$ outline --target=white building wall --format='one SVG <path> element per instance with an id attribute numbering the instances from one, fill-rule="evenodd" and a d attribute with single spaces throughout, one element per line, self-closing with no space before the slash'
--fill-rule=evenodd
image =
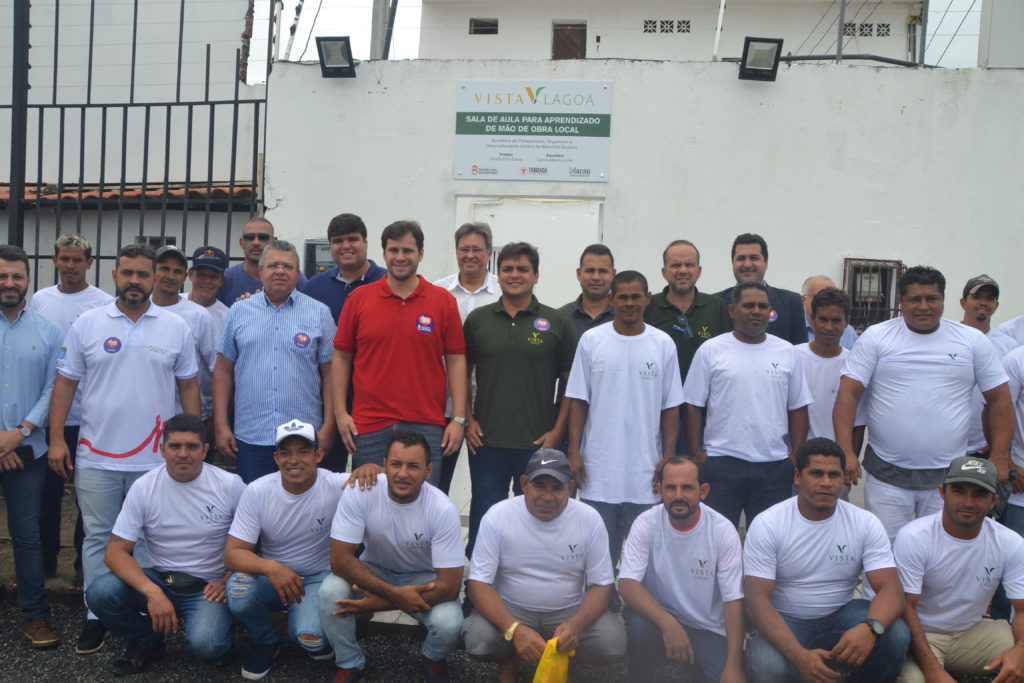
<path id="1" fill-rule="evenodd" d="M 421 18 L 420 58 L 545 59 L 552 57 L 552 22 L 585 22 L 587 26 L 587 58 L 711 60 L 720 5 L 716 0 L 689 0 L 685 2 L 645 2 L 625 3 L 600 0 L 549 2 L 522 0 L 515 2 L 482 2 L 478 0 L 424 1 Z M 724 18 L 719 57 L 740 57 L 745 36 L 784 38 L 784 52 L 796 54 L 835 53 L 839 3 L 817 0 L 730 0 Z M 845 53 L 867 53 L 907 60 L 908 16 L 920 13 L 920 2 L 869 2 L 869 6 L 849 1 L 846 22 L 856 23 L 858 36 L 844 38 Z M 499 19 L 498 35 L 469 35 L 469 19 Z M 661 32 L 660 20 L 683 20 L 689 20 L 690 33 Z M 860 24 L 871 24 L 872 35 L 878 23 L 889 24 L 890 30 L 888 37 L 860 36 Z M 644 33 L 644 20 L 659 20 L 659 33 Z"/>
<path id="2" fill-rule="evenodd" d="M 700 289 L 714 292 L 732 283 L 728 252 L 734 235 L 747 231 L 763 234 L 770 246 L 768 281 L 795 290 L 809 274 L 827 273 L 841 282 L 843 257 L 894 259 L 941 268 L 951 283 L 947 314 L 958 318 L 957 293 L 969 277 L 985 272 L 999 280 L 1004 294 L 997 321 L 1024 312 L 1024 276 L 1016 262 L 1022 243 L 1020 220 L 1024 207 L 1019 159 L 1024 155 L 1024 140 L 1015 127 L 1024 104 L 1024 70 L 942 70 L 824 64 L 783 65 L 776 83 L 738 81 L 736 64 L 647 62 L 449 61 L 363 62 L 355 79 L 321 80 L 317 65 L 276 64 L 269 96 L 270 126 L 299 122 L 288 135 L 270 135 L 267 148 L 266 213 L 282 233 L 297 238 L 323 238 L 329 218 L 344 211 L 362 215 L 371 231 L 371 255 L 379 260 L 379 231 L 394 219 L 413 218 L 423 223 L 427 241 L 421 272 L 432 279 L 456 270 L 451 233 L 464 218 L 456 209 L 470 198 L 582 199 L 601 203 L 599 236 L 613 249 L 619 269 L 639 269 L 660 287 L 660 252 L 671 239 L 691 239 L 701 248 L 704 270 Z M 460 79 L 612 80 L 613 90 L 609 183 L 459 180 L 452 179 L 456 87 Z M 541 242 L 541 296 L 550 303 L 561 303 L 577 295 L 571 285 L 545 286 L 545 254 L 578 254 L 585 242 L 552 228 Z"/>

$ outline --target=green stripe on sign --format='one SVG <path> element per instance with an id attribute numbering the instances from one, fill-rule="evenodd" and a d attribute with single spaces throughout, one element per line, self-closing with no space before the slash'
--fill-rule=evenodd
<path id="1" fill-rule="evenodd" d="M 555 136 L 610 137 L 610 114 L 566 114 L 544 113 L 539 114 L 480 112 L 457 112 L 456 117 L 456 135 L 481 135 L 496 136 L 505 135 L 528 136 Z"/>

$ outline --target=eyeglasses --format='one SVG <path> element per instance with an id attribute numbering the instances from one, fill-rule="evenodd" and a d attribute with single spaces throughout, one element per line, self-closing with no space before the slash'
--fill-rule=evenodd
<path id="1" fill-rule="evenodd" d="M 273 236 L 269 233 L 263 232 L 257 233 L 246 233 L 242 235 L 242 239 L 250 242 L 258 240 L 264 242 L 269 242 Z"/>
<path id="2" fill-rule="evenodd" d="M 694 338 L 694 334 L 692 329 L 685 314 L 678 316 L 678 317 L 672 327 L 672 329 L 683 334 L 688 338 Z"/>

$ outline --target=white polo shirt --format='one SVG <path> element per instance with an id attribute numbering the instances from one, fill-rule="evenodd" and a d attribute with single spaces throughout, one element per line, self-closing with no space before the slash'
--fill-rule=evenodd
<path id="1" fill-rule="evenodd" d="M 789 412 L 810 404 L 812 400 L 795 347 L 785 340 L 770 334 L 759 344 L 742 343 L 731 332 L 707 340 L 699 347 L 684 383 L 683 396 L 684 403 L 707 408 L 707 422 L 704 434 L 704 447 L 709 457 L 728 456 L 752 462 L 774 462 L 788 458 Z"/>
<path id="2" fill-rule="evenodd" d="M 194 378 L 198 372 L 192 334 L 183 318 L 153 305 L 134 323 L 112 303 L 84 312 L 72 325 L 65 339 L 65 349 L 57 359 L 58 372 L 69 379 L 78 381 L 77 393 L 82 399 L 82 421 L 76 463 L 76 467 L 123 471 L 145 471 L 164 464 L 159 449 L 163 423 L 175 415 L 176 379 Z"/>
<path id="3" fill-rule="evenodd" d="M 61 292 L 58 286 L 54 285 L 40 290 L 33 294 L 29 306 L 59 325 L 66 336 L 73 322 L 85 311 L 105 305 L 113 301 L 114 297 L 94 286 L 89 285 L 82 291 L 68 294 Z M 81 397 L 77 392 L 65 423 L 69 426 L 78 426 L 81 420 Z"/>
<path id="4" fill-rule="evenodd" d="M 316 481 L 310 489 L 298 495 L 288 492 L 283 486 L 280 472 L 268 474 L 250 483 L 242 495 L 229 532 L 231 536 L 248 543 L 260 543 L 260 556 L 285 565 L 301 576 L 311 576 L 330 569 L 330 538 L 331 520 L 337 509 L 343 486 L 349 475 L 318 468 Z"/>
<path id="5" fill-rule="evenodd" d="M 925 632 L 947 634 L 965 631 L 977 624 L 983 617 L 999 584 L 1002 582 L 1009 600 L 1024 599 L 1024 537 L 986 517 L 978 536 L 970 540 L 957 539 L 947 534 L 942 525 L 942 512 L 912 520 L 900 530 L 894 543 L 894 553 L 901 582 L 906 593 L 920 596 L 917 613 Z"/>
<path id="6" fill-rule="evenodd" d="M 153 566 L 156 570 L 182 572 L 210 581 L 224 576 L 223 549 L 235 509 L 246 486 L 239 476 L 210 465 L 204 465 L 200 475 L 192 482 L 180 483 L 171 478 L 165 466 L 152 470 L 136 481 L 129 490 L 112 531 L 113 535 L 134 542 L 144 535 Z"/>
<path id="7" fill-rule="evenodd" d="M 659 504 L 641 514 L 634 522 L 623 548 L 619 579 L 632 579 L 642 584 L 662 607 L 688 626 L 725 635 L 724 603 L 741 599 L 743 572 L 741 546 L 738 534 L 730 521 L 711 508 L 700 503 L 700 519 L 692 529 L 683 532 L 673 528 L 664 505 Z"/>
<path id="8" fill-rule="evenodd" d="M 868 327 L 847 357 L 842 373 L 869 389 L 864 396 L 864 413 L 872 448 L 879 457 L 891 464 L 906 469 L 943 469 L 955 458 L 967 454 L 972 391 L 976 385 L 983 392 L 1005 383 L 1007 378 L 993 345 L 980 331 L 947 319 L 940 319 L 940 327 L 928 335 L 911 331 L 901 316 Z"/>

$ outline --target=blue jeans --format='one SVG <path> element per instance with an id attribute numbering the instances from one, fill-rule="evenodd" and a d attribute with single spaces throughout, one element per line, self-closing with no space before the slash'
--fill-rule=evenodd
<path id="1" fill-rule="evenodd" d="M 704 502 L 727 518 L 738 528 L 741 514 L 745 512 L 747 529 L 758 513 L 791 497 L 794 474 L 793 464 L 789 458 L 771 462 L 751 462 L 728 456 L 717 456 L 707 458 L 704 467 L 705 480 L 711 485 L 709 494 Z"/>
<path id="2" fill-rule="evenodd" d="M 152 568 L 144 568 L 145 575 L 158 586 L 173 605 L 177 616 L 185 622 L 185 635 L 190 648 L 199 659 L 214 660 L 226 655 L 232 647 L 232 619 L 227 604 L 206 601 L 202 591 L 192 594 L 177 593 L 170 590 L 160 581 L 159 572 Z M 115 575 L 110 572 L 94 581 L 87 591 L 87 599 L 92 609 L 111 632 L 132 644 L 143 645 L 154 644 L 163 641 L 163 636 L 152 630 L 150 617 L 139 613 L 148 606 L 146 598 Z"/>
<path id="3" fill-rule="evenodd" d="M 435 486 L 440 486 L 442 474 L 442 456 L 441 441 L 443 437 L 443 427 L 436 425 L 419 423 L 399 422 L 379 430 L 356 435 L 355 440 L 356 451 L 352 455 L 352 470 L 368 463 L 382 465 L 391 439 L 395 432 L 402 430 L 406 430 L 418 433 L 424 436 L 430 448 L 430 462 L 432 469 L 428 481 Z"/>
<path id="4" fill-rule="evenodd" d="M 321 583 L 331 570 L 326 570 L 314 575 L 303 577 L 305 592 L 301 602 L 286 607 L 281 604 L 278 594 L 266 576 L 235 572 L 228 580 L 226 594 L 231 615 L 248 630 L 254 645 L 269 645 L 279 642 L 278 630 L 270 615 L 271 611 L 288 611 L 288 635 L 307 651 L 314 653 L 322 652 L 327 649 L 320 617 L 318 595 Z"/>
<path id="5" fill-rule="evenodd" d="M 831 650 L 845 632 L 866 619 L 870 602 L 857 598 L 830 615 L 816 619 L 799 619 L 782 614 L 783 618 L 803 648 Z M 857 669 L 849 680 L 873 683 L 892 680 L 901 670 L 910 642 L 910 631 L 902 619 L 897 619 L 887 629 L 884 635 L 878 639 L 873 650 L 862 666 Z M 751 681 L 758 683 L 772 683 L 801 680 L 797 668 L 759 633 L 747 642 L 746 650 L 747 668 Z"/>
<path id="6" fill-rule="evenodd" d="M 331 613 L 340 607 L 334 602 L 339 599 L 351 599 L 357 595 L 347 581 L 332 573 L 324 579 L 319 594 L 320 613 L 324 631 L 334 650 L 336 665 L 340 668 L 365 668 L 365 657 L 356 640 L 356 625 L 354 617 L 335 616 Z M 455 600 L 434 605 L 429 611 L 410 614 L 427 629 L 427 635 L 421 647 L 421 654 L 435 661 L 444 659 L 458 645 L 463 617 L 459 602 Z M 402 586 L 426 583 L 437 579 L 434 571 L 399 574 L 371 564 L 364 563 L 373 573 L 386 582 L 396 586 Z"/>
<path id="7" fill-rule="evenodd" d="M 82 516 L 85 535 L 83 543 L 83 563 L 85 590 L 87 591 L 92 582 L 110 572 L 104 561 L 105 549 L 125 498 L 132 484 L 147 472 L 133 471 L 127 472 L 78 467 L 75 472 L 75 485 Z M 141 567 L 150 563 L 144 538 L 136 539 L 133 555 Z M 87 618 L 94 618 L 91 609 Z"/>
<path id="8" fill-rule="evenodd" d="M 45 473 L 48 468 L 46 456 L 36 458 L 23 469 L 0 473 L 0 483 L 6 503 L 8 527 L 12 542 L 16 579 L 18 583 L 18 600 L 24 620 L 48 618 L 51 613 L 45 586 L 42 547 L 40 536 L 39 516 Z"/>
<path id="9" fill-rule="evenodd" d="M 278 471 L 278 467 L 273 458 L 276 446 L 270 445 L 252 445 L 236 439 L 237 447 L 236 472 L 243 480 L 247 484 L 261 477 Z"/>
<path id="10" fill-rule="evenodd" d="M 520 479 L 530 458 L 537 449 L 504 449 L 482 446 L 475 453 L 469 455 L 469 467 L 471 479 L 471 497 L 468 540 L 466 555 L 471 557 L 480 523 L 485 513 L 495 504 L 509 497 L 510 482 L 514 495 L 521 495 Z"/>
<path id="11" fill-rule="evenodd" d="M 661 629 L 653 623 L 631 609 L 626 609 L 625 614 L 625 622 L 627 633 L 628 672 L 631 683 L 646 683 L 654 681 L 654 664 L 666 657 Z M 725 667 L 727 656 L 727 641 L 725 637 L 714 632 L 690 627 L 682 624 L 707 681 L 712 682 L 719 681 Z"/>
<path id="12" fill-rule="evenodd" d="M 609 547 L 613 568 L 618 564 L 623 544 L 636 518 L 655 504 L 640 504 L 627 502 L 621 503 L 611 503 L 588 500 L 581 496 L 580 501 L 594 508 L 600 515 L 608 533 Z"/>

